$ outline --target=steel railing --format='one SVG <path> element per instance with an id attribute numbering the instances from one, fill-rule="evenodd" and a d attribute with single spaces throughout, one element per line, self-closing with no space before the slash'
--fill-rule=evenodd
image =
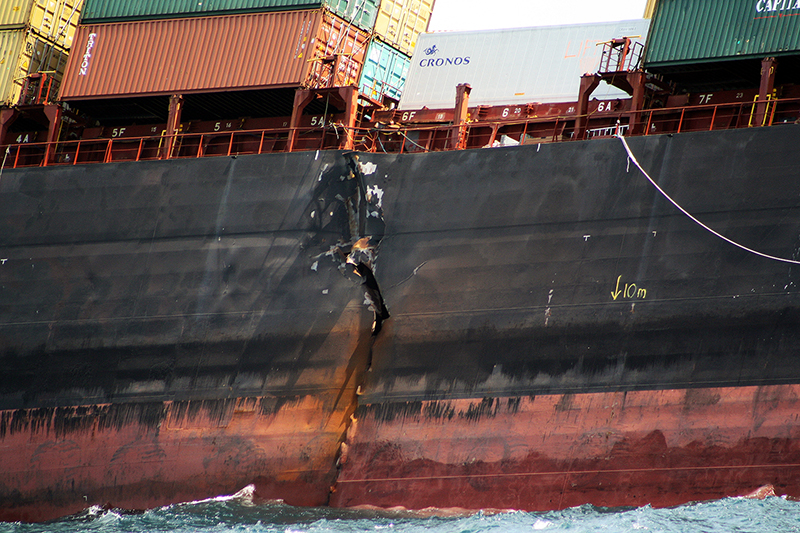
<path id="1" fill-rule="evenodd" d="M 535 118 L 510 122 L 474 122 L 463 125 L 434 125 L 391 127 L 349 128 L 335 124 L 313 127 L 190 133 L 136 137 L 98 138 L 56 142 L 11 144 L 1 147 L 5 168 L 206 157 L 329 149 L 352 149 L 369 152 L 410 153 L 459 149 L 452 143 L 454 129 L 466 130 L 466 148 L 477 148 L 512 144 L 524 144 L 601 138 L 621 134 L 628 136 L 690 132 L 751 127 L 758 122 L 753 119 L 759 112 L 756 103 L 745 102 L 650 109 L 641 111 L 597 112 L 587 115 L 586 131 L 576 135 L 575 127 L 576 115 Z M 758 120 L 766 126 L 800 121 L 800 99 L 785 99 L 766 102 Z"/>

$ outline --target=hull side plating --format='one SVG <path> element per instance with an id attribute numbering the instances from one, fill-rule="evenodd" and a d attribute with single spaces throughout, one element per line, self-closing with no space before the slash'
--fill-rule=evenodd
<path id="1" fill-rule="evenodd" d="M 341 153 L 247 157 L 4 172 L 2 184 L 2 292 L 0 410 L 0 520 L 45 520 L 98 504 L 137 509 L 235 492 L 253 482 L 258 496 L 306 505 L 325 505 L 336 474 L 335 459 L 355 405 L 355 391 L 367 362 L 372 336 L 360 282 L 343 275 L 338 258 L 324 254 L 340 240 L 350 238 L 347 207 L 331 192 L 349 172 Z"/>
<path id="2" fill-rule="evenodd" d="M 779 492 L 799 497 L 800 436 L 795 426 L 800 383 L 799 266 L 761 257 L 719 239 L 678 211 L 632 165 L 619 139 L 413 155 L 359 154 L 360 167 L 339 151 L 6 171 L 1 182 L 0 329 L 0 520 L 43 520 L 99 503 L 138 508 L 231 493 L 252 482 L 260 496 L 300 504 L 550 509 L 590 502 L 599 505 L 662 505 L 746 493 L 769 483 Z M 800 253 L 799 125 L 780 127 L 633 138 L 628 142 L 644 168 L 677 202 L 715 230 L 759 252 L 794 260 Z M 380 311 L 374 336 L 365 300 Z"/>
<path id="3" fill-rule="evenodd" d="M 550 509 L 590 502 L 599 505 L 671 505 L 693 500 L 748 493 L 769 483 L 778 491 L 797 496 L 799 446 L 795 415 L 800 377 L 797 265 L 757 256 L 718 238 L 682 213 L 654 188 L 629 160 L 620 139 L 600 141 L 423 155 L 397 159 L 375 172 L 387 181 L 384 204 L 388 232 L 381 247 L 379 275 L 392 316 L 373 347 L 373 365 L 359 403 L 357 431 L 349 433 L 347 458 L 333 500 L 337 505 L 438 506 Z M 800 246 L 800 185 L 796 179 L 798 127 L 636 138 L 627 140 L 641 165 L 675 201 L 710 227 L 742 245 L 780 258 L 797 259 Z"/>

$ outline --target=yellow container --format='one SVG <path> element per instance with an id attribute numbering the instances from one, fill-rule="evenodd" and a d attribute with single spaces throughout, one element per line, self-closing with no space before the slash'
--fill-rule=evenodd
<path id="1" fill-rule="evenodd" d="M 70 48 L 80 16 L 83 0 L 0 0 L 0 30 L 29 28 L 45 39 L 55 43 L 66 49 Z"/>
<path id="2" fill-rule="evenodd" d="M 427 30 L 433 8 L 434 0 L 382 0 L 375 25 L 375 32 L 382 40 L 410 56 L 412 55 L 419 35 Z"/>
<path id="3" fill-rule="evenodd" d="M 656 8 L 657 0 L 647 0 L 643 17 L 644 18 L 652 19 L 654 13 Z"/>
<path id="4" fill-rule="evenodd" d="M 54 80 L 51 94 L 57 90 L 65 69 L 68 55 L 64 49 L 48 41 L 29 29 L 20 29 L 16 30 L 0 30 L 0 106 L 4 105 L 8 106 L 20 103 L 20 99 L 25 82 L 25 78 L 30 74 L 38 72 L 45 72 Z"/>

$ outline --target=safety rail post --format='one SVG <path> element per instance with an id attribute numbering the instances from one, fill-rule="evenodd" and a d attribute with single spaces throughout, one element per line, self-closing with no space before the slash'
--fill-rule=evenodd
<path id="1" fill-rule="evenodd" d="M 773 124 L 773 123 L 775 112 L 777 108 L 778 100 L 771 100 L 772 105 L 772 109 L 770 113 L 769 114 L 769 118 L 765 125 L 770 126 Z"/>
<path id="2" fill-rule="evenodd" d="M 259 147 L 258 151 L 258 155 L 262 153 L 264 139 L 266 131 L 267 130 L 262 130 L 261 135 Z"/>
<path id="3" fill-rule="evenodd" d="M 527 132 L 527 127 L 530 121 L 526 119 L 523 126 L 523 130 L 521 134 L 520 140 L 520 144 L 523 145 L 525 144 L 525 139 Z"/>
<path id="4" fill-rule="evenodd" d="M 709 127 L 709 131 L 713 131 L 713 126 L 717 111 L 719 104 L 715 104 L 713 110 L 711 119 Z"/>
<path id="5" fill-rule="evenodd" d="M 231 134 L 228 149 L 227 156 L 231 156 L 233 142 L 234 136 L 235 131 L 233 130 L 232 129 Z"/>
<path id="6" fill-rule="evenodd" d="M 137 162 L 140 161 L 143 145 L 144 138 L 142 136 L 139 140 L 139 144 L 137 152 L 136 159 L 135 159 Z"/>
<path id="7" fill-rule="evenodd" d="M 679 122 L 679 123 L 676 134 L 681 132 L 681 130 L 686 108 L 683 108 L 681 111 L 681 116 Z"/>
<path id="8" fill-rule="evenodd" d="M 111 156 L 111 151 L 112 147 L 113 139 L 108 139 L 108 141 L 103 160 L 104 164 L 105 163 L 111 162 L 112 157 Z"/>
<path id="9" fill-rule="evenodd" d="M 79 140 L 77 142 L 75 155 L 74 156 L 73 165 L 77 164 L 78 157 L 80 149 L 81 143 L 83 141 Z"/>
<path id="10" fill-rule="evenodd" d="M 45 144 L 45 149 L 43 159 L 40 165 L 45 167 L 47 166 L 50 159 L 51 149 L 51 144 L 53 143 L 48 142 L 46 143 Z"/>
<path id="11" fill-rule="evenodd" d="M 650 111 L 644 134 L 645 136 L 649 135 L 650 129 L 652 124 L 653 110 L 650 110 Z"/>
<path id="12" fill-rule="evenodd" d="M 297 128 L 291 125 L 288 131 L 287 144 L 286 148 L 286 152 L 290 153 L 294 151 L 294 145 L 296 140 L 297 134 Z"/>
<path id="13" fill-rule="evenodd" d="M 556 122 L 555 120 L 552 137 L 552 142 L 556 142 L 558 133 L 559 117 L 556 117 Z"/>
<path id="14" fill-rule="evenodd" d="M 752 107 L 751 105 L 750 115 L 748 123 L 748 127 L 751 127 L 753 123 L 753 115 L 755 114 L 756 104 L 757 101 L 760 95 L 756 95 L 753 100 Z"/>

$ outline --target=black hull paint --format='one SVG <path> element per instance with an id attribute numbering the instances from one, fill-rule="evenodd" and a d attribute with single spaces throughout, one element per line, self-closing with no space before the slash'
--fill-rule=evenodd
<path id="1" fill-rule="evenodd" d="M 102 419 L 122 443 L 131 424 L 153 433 L 154 443 L 168 450 L 161 426 L 178 416 L 195 420 L 181 427 L 230 428 L 236 413 L 250 413 L 262 428 L 308 400 L 327 440 L 312 451 L 319 460 L 291 490 L 335 482 L 341 440 L 358 444 L 358 430 L 349 417 L 357 405 L 378 424 L 419 416 L 422 402 L 509 400 L 534 396 L 800 385 L 798 290 L 800 267 L 752 255 L 713 236 L 671 206 L 633 166 L 618 138 L 580 142 L 411 155 L 359 154 L 363 176 L 352 175 L 344 152 L 316 152 L 4 171 L 1 182 L 0 357 L 4 370 L 0 382 L 0 440 L 35 435 L 44 445 L 50 428 L 66 428 L 62 436 L 91 439 L 91 408 L 75 419 L 74 407 L 112 405 L 115 420 Z M 732 239 L 764 253 L 792 259 L 800 255 L 800 126 L 632 138 L 627 141 L 643 166 L 676 201 L 708 225 Z M 384 233 L 367 214 L 353 220 L 355 177 L 382 191 L 385 231 L 373 271 L 391 316 L 373 336 L 361 281 L 332 247 L 355 238 L 355 226 Z M 15 505 L 36 520 L 34 491 L 21 494 L 17 480 L 37 467 L 0 478 L 0 497 L 16 494 L 2 517 L 15 517 Z M 310 450 L 297 448 L 266 470 L 261 482 L 281 498 L 283 467 L 297 473 Z M 88 477 L 80 489 L 106 499 L 104 480 Z M 467 418 L 489 429 L 492 409 L 475 407 Z M 155 405 L 149 417 L 127 415 L 139 403 Z M 283 422 L 274 439 L 293 435 L 292 423 Z M 247 472 L 254 480 L 263 464 L 252 464 Z M 177 468 L 172 487 L 186 484 Z M 315 500 L 303 503 L 325 503 L 326 485 Z M 333 502 L 364 503 L 358 495 Z"/>

